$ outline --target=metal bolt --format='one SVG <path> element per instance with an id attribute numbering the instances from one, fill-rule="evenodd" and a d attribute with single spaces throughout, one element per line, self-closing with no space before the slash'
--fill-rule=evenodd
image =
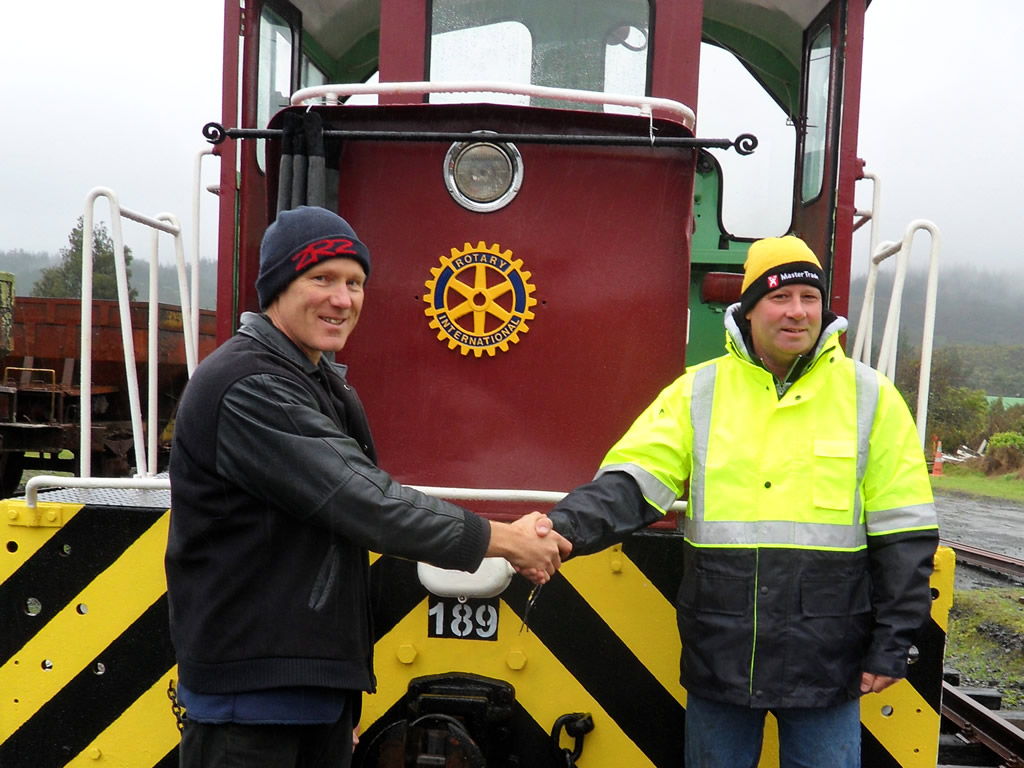
<path id="1" fill-rule="evenodd" d="M 621 573 L 623 568 L 622 558 L 621 556 L 622 550 L 621 545 L 616 545 L 611 548 L 611 554 L 610 567 L 612 572 L 617 573 Z"/>
<path id="2" fill-rule="evenodd" d="M 89 752 L 89 757 L 93 760 L 99 760 L 102 756 L 102 751 L 97 747 L 93 747 Z"/>
<path id="3" fill-rule="evenodd" d="M 517 671 L 521 670 L 526 666 L 527 658 L 524 652 L 519 649 L 513 649 L 507 654 L 506 663 L 509 668 Z"/>
<path id="4" fill-rule="evenodd" d="M 414 645 L 407 643 L 399 646 L 396 653 L 398 660 L 404 664 L 412 664 L 417 656 L 417 651 Z"/>

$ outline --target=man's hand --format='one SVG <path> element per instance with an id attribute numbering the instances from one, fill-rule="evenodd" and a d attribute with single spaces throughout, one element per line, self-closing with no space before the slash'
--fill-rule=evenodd
<path id="1" fill-rule="evenodd" d="M 538 512 L 532 512 L 509 524 L 491 521 L 491 540 L 487 552 L 487 556 L 501 556 L 508 560 L 518 572 L 536 584 L 545 584 L 561 564 L 562 559 L 570 554 L 572 544 L 552 529 L 550 519 Z"/>
<path id="2" fill-rule="evenodd" d="M 877 693 L 887 688 L 899 680 L 901 678 L 895 678 L 883 675 L 878 675 L 867 672 L 862 672 L 861 693 Z"/>

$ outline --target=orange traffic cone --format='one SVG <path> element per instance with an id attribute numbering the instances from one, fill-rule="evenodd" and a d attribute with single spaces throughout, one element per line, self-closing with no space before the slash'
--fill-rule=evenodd
<path id="1" fill-rule="evenodd" d="M 942 446 L 941 441 L 938 441 L 935 453 L 933 465 L 931 474 L 934 476 L 939 476 L 943 475 L 943 465 Z"/>

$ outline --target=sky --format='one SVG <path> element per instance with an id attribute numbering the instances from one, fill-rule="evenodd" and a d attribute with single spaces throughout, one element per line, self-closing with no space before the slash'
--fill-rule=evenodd
<path id="1" fill-rule="evenodd" d="M 84 208 L 87 193 L 96 186 L 114 189 L 124 207 L 149 215 L 170 211 L 182 220 L 191 249 L 193 178 L 197 153 L 206 147 L 200 128 L 220 116 L 222 4 L 217 0 L 182 0 L 169 4 L 132 0 L 22 0 L 5 4 L 0 63 L 0 250 L 59 251 Z M 862 101 L 858 154 L 881 179 L 882 207 L 876 219 L 880 240 L 900 240 L 911 220 L 929 219 L 942 231 L 941 275 L 967 265 L 996 272 L 1024 273 L 1024 244 L 1012 233 L 1024 207 L 1024 158 L 1018 133 L 1024 120 L 1020 81 L 1024 71 L 1024 5 L 1017 0 L 874 0 L 867 13 Z M 729 209 L 740 212 L 734 232 L 751 235 L 779 234 L 774 231 L 743 231 L 743 213 L 755 220 L 760 215 L 757 184 L 728 184 L 727 190 L 746 190 Z M 744 113 L 723 121 L 701 106 L 697 135 L 734 135 L 748 129 Z M 201 256 L 215 259 L 216 198 L 203 191 Z M 150 237 L 140 225 L 126 221 L 123 232 L 137 259 L 149 257 Z M 780 155 L 765 141 L 748 173 L 756 182 Z M 868 226 L 854 240 L 854 274 L 868 269 Z M 931 244 L 926 232 L 915 237 L 912 264 L 926 265 Z M 216 184 L 218 160 L 205 160 L 202 185 Z M 859 183 L 858 207 L 868 207 L 871 196 L 870 182 Z M 167 262 L 174 251 L 169 238 L 161 238 L 161 261 Z M 96 204 L 97 220 L 110 221 L 106 201 Z"/>
<path id="2" fill-rule="evenodd" d="M 971 266 L 1024 278 L 1024 245 L 1013 233 L 1024 209 L 1024 159 L 1019 138 L 1024 119 L 1024 96 L 1020 84 L 1024 74 L 1024 5 L 1017 0 L 877 0 L 868 7 L 865 29 L 865 54 L 858 154 L 882 181 L 881 240 L 901 240 L 908 223 L 919 218 L 931 220 L 941 232 L 940 279 L 951 279 L 957 268 Z M 930 245 L 927 233 L 919 233 L 914 240 L 912 264 L 926 265 Z M 860 182 L 858 206 L 870 205 L 870 182 Z M 862 229 L 864 271 L 868 259 L 867 226 Z"/>

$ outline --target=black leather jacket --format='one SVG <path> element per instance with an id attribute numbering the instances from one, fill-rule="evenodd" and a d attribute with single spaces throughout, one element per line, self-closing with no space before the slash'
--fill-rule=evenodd
<path id="1" fill-rule="evenodd" d="M 425 561 L 446 568 L 475 570 L 490 543 L 488 523 L 462 508 L 402 486 L 379 467 L 361 403 L 345 379 L 345 368 L 322 359 L 316 366 L 263 316 L 246 313 L 241 330 L 198 367 L 179 405 L 170 465 L 172 507 L 166 563 L 171 633 L 182 683 L 196 692 L 227 693 L 284 686 L 314 686 L 373 691 L 372 655 L 373 637 L 368 598 L 368 551 Z"/>

